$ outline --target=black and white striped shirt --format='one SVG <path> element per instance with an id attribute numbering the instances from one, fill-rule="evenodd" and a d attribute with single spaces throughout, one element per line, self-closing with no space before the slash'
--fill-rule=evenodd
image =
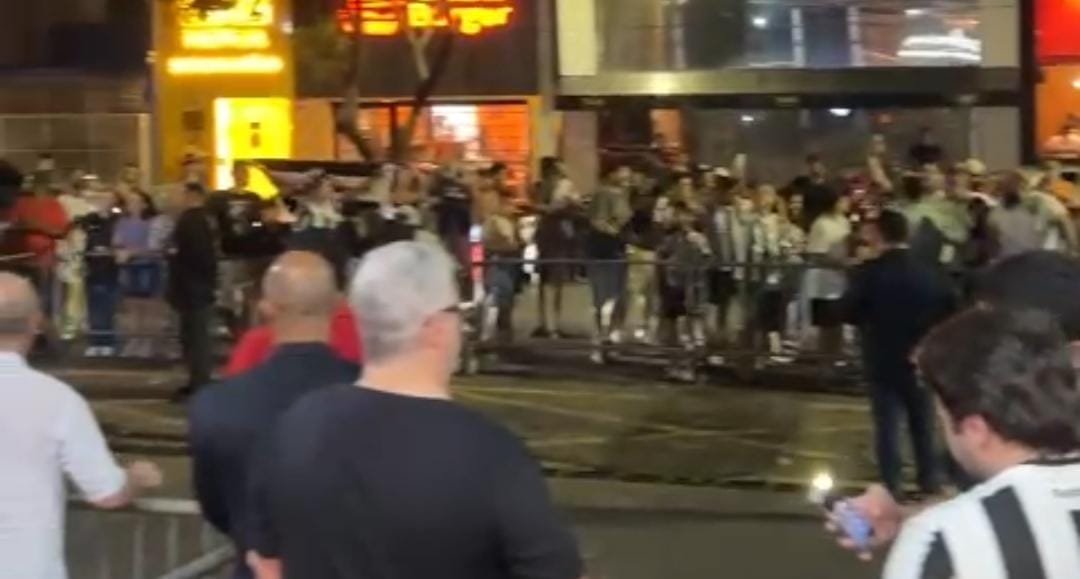
<path id="1" fill-rule="evenodd" d="M 905 526 L 889 557 L 883 579 L 1080 579 L 1080 460 L 1068 461 L 1060 460 L 1029 463 L 1010 468 L 989 481 L 950 501 L 937 506 L 910 520 Z"/>

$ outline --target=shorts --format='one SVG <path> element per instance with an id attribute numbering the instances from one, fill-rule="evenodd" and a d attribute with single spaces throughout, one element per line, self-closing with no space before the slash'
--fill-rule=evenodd
<path id="1" fill-rule="evenodd" d="M 666 284 L 662 284 L 660 290 L 660 315 L 662 319 L 669 320 L 674 320 L 689 315 L 689 310 L 687 306 L 687 290 L 685 287 Z"/>
<path id="2" fill-rule="evenodd" d="M 161 269 L 158 263 L 136 263 L 123 266 L 121 278 L 124 295 L 128 297 L 139 298 L 151 298 L 156 296 L 161 292 L 162 280 Z"/>
<path id="3" fill-rule="evenodd" d="M 737 286 L 734 277 L 733 272 L 722 270 L 712 270 L 707 272 L 708 280 L 708 297 L 711 304 L 723 306 L 736 296 L 737 292 Z"/>
<path id="4" fill-rule="evenodd" d="M 843 326 L 843 320 L 842 301 L 838 299 L 813 299 L 811 302 L 811 321 L 814 326 L 821 328 L 837 328 Z"/>
<path id="5" fill-rule="evenodd" d="M 780 288 L 768 287 L 762 290 L 758 297 L 756 317 L 757 317 L 759 327 L 762 332 L 781 332 L 784 328 L 786 306 L 784 293 Z"/>

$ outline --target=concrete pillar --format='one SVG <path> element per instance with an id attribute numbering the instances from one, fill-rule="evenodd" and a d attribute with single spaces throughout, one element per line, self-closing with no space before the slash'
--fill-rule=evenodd
<path id="1" fill-rule="evenodd" d="M 1014 168 L 1021 163 L 1021 139 L 1020 114 L 1018 109 L 1013 107 L 980 107 L 972 110 L 971 133 L 971 156 L 980 159 L 992 170 L 1001 170 Z"/>
<path id="2" fill-rule="evenodd" d="M 596 0 L 556 0 L 558 40 L 558 55 L 559 71 L 562 76 L 593 76 L 597 74 L 599 67 L 600 48 Z"/>
<path id="3" fill-rule="evenodd" d="M 539 0 L 537 4 L 538 80 L 539 98 L 536 105 L 532 107 L 533 147 L 532 161 L 534 172 L 538 169 L 539 159 L 545 156 L 556 155 L 558 151 L 558 138 L 559 116 L 555 102 L 557 94 L 556 84 L 554 11 L 555 7 L 553 0 Z"/>
<path id="4" fill-rule="evenodd" d="M 982 41 L 982 67 L 1019 67 L 1020 44 L 1019 31 L 1017 24 L 1019 16 L 1018 0 L 979 0 L 978 25 L 976 36 Z"/>
<path id="5" fill-rule="evenodd" d="M 570 178 L 582 193 L 590 193 L 596 189 L 599 179 L 599 126 L 597 113 L 593 111 L 566 111 L 563 116 L 562 151 Z"/>

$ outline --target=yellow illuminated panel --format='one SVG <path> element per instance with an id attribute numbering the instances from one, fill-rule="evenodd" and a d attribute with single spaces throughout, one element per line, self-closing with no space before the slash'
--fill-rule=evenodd
<path id="1" fill-rule="evenodd" d="M 374 36 L 391 36 L 399 33 L 404 25 L 416 29 L 452 27 L 455 31 L 468 36 L 478 35 L 490 29 L 508 26 L 515 9 L 512 0 L 406 0 L 345 0 L 345 6 L 338 12 L 339 26 L 347 32 L 352 33 L 358 13 L 363 34 Z"/>
<path id="2" fill-rule="evenodd" d="M 220 98 L 214 100 L 215 178 L 215 187 L 226 188 L 233 185 L 232 168 L 235 160 L 288 158 L 291 154 L 292 120 L 292 105 L 288 98 Z M 251 171 L 250 189 L 265 198 L 270 198 L 277 194 L 277 190 L 262 171 Z"/>
<path id="3" fill-rule="evenodd" d="M 260 54 L 251 54 L 242 56 L 180 56 L 170 58 L 167 63 L 167 69 L 170 74 L 176 76 L 197 76 L 235 74 L 244 75 L 263 75 L 280 73 L 285 67 L 284 61 L 280 56 Z"/>
<path id="4" fill-rule="evenodd" d="M 180 0 L 180 26 L 185 28 L 249 27 L 268 27 L 274 23 L 274 13 L 273 0 L 235 0 L 235 4 L 228 8 L 201 10 L 195 0 Z"/>
<path id="5" fill-rule="evenodd" d="M 239 49 L 246 50 L 257 50 L 266 49 L 271 46 L 271 41 L 268 31 L 261 29 L 231 28 L 196 28 L 181 30 L 181 45 L 184 49 L 195 50 Z"/>

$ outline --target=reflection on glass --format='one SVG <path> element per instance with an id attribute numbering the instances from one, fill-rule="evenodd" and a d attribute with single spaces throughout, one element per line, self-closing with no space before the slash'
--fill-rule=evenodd
<path id="1" fill-rule="evenodd" d="M 760 0 L 725 2 L 714 0 L 597 0 L 603 69 L 627 71 L 690 70 L 725 68 L 831 68 L 900 66 L 978 66 L 982 60 L 982 47 L 979 38 L 980 17 L 988 11 L 1008 8 L 1006 0 L 999 6 L 986 5 L 986 0 L 949 0 L 920 3 L 879 0 Z"/>

